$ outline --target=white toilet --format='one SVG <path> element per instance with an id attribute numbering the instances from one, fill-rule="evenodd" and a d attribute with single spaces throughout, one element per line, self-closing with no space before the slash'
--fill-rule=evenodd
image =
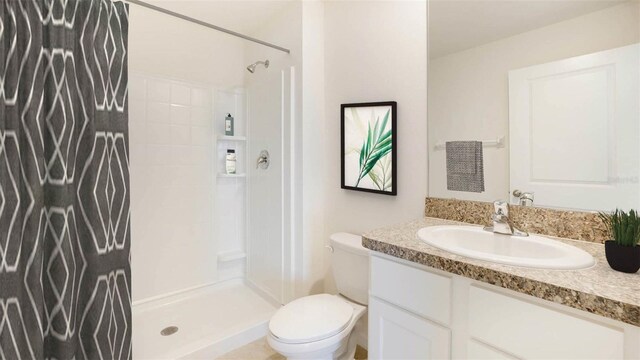
<path id="1" fill-rule="evenodd" d="M 361 245 L 361 236 L 345 233 L 337 233 L 330 236 L 332 255 L 332 269 L 339 295 L 323 294 L 308 296 L 292 301 L 277 311 L 270 321 L 269 328 L 268 343 L 273 349 L 291 360 L 298 359 L 353 359 L 358 341 L 354 333 L 355 326 L 366 329 L 365 317 L 368 300 L 368 291 L 369 251 Z"/>

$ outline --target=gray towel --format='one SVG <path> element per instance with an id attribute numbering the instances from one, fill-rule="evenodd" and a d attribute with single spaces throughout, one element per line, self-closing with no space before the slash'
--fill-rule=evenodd
<path id="1" fill-rule="evenodd" d="M 454 141 L 446 143 L 447 189 L 453 191 L 482 192 L 485 190 L 484 183 L 483 158 L 483 147 L 481 141 Z"/>

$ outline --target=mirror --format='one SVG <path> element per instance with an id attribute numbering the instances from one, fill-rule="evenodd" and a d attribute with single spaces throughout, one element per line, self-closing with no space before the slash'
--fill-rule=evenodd
<path id="1" fill-rule="evenodd" d="M 429 2 L 428 122 L 429 150 L 429 196 L 484 201 L 508 199 L 511 203 L 564 209 L 601 210 L 640 208 L 640 1 L 583 1 L 577 0 L 539 1 L 456 1 L 436 0 Z M 451 185 L 455 170 L 484 169 L 483 192 L 459 191 L 459 189 L 479 189 L 473 186 L 456 187 Z M 471 148 L 455 147 L 454 141 L 481 141 L 482 163 L 476 167 L 462 166 L 454 162 L 464 158 L 459 151 Z M 464 182 L 474 176 L 458 176 Z"/>

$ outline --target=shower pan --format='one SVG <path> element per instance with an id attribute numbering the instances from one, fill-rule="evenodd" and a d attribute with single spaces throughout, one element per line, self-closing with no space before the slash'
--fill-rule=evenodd
<path id="1" fill-rule="evenodd" d="M 135 0 L 130 10 L 130 87 L 129 91 L 132 225 L 133 358 L 140 359 L 213 358 L 266 335 L 268 321 L 276 309 L 291 298 L 293 285 L 291 281 L 291 193 L 284 190 L 290 185 L 291 109 L 295 105 L 291 91 L 292 66 L 284 48 L 248 44 L 245 37 L 238 39 L 214 32 L 207 26 L 185 28 L 173 23 L 173 11 L 158 13 L 154 6 L 136 6 L 142 2 Z M 226 174 L 224 156 L 229 148 L 237 154 L 236 173 Z M 233 137 L 224 134 L 224 120 L 228 113 L 235 118 Z M 255 166 L 262 149 L 269 151 L 269 167 Z M 153 26 L 162 29 L 163 41 L 158 41 Z M 264 59 L 247 66 L 244 59 Z M 183 58 L 183 54 L 200 54 Z"/>

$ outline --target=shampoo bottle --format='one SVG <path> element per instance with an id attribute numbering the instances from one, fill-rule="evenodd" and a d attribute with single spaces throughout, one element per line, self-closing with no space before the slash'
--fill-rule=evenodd
<path id="1" fill-rule="evenodd" d="M 230 115 L 232 114 L 227 114 L 227 115 L 225 118 L 225 135 L 229 136 L 233 136 L 234 134 L 234 118 Z"/>

